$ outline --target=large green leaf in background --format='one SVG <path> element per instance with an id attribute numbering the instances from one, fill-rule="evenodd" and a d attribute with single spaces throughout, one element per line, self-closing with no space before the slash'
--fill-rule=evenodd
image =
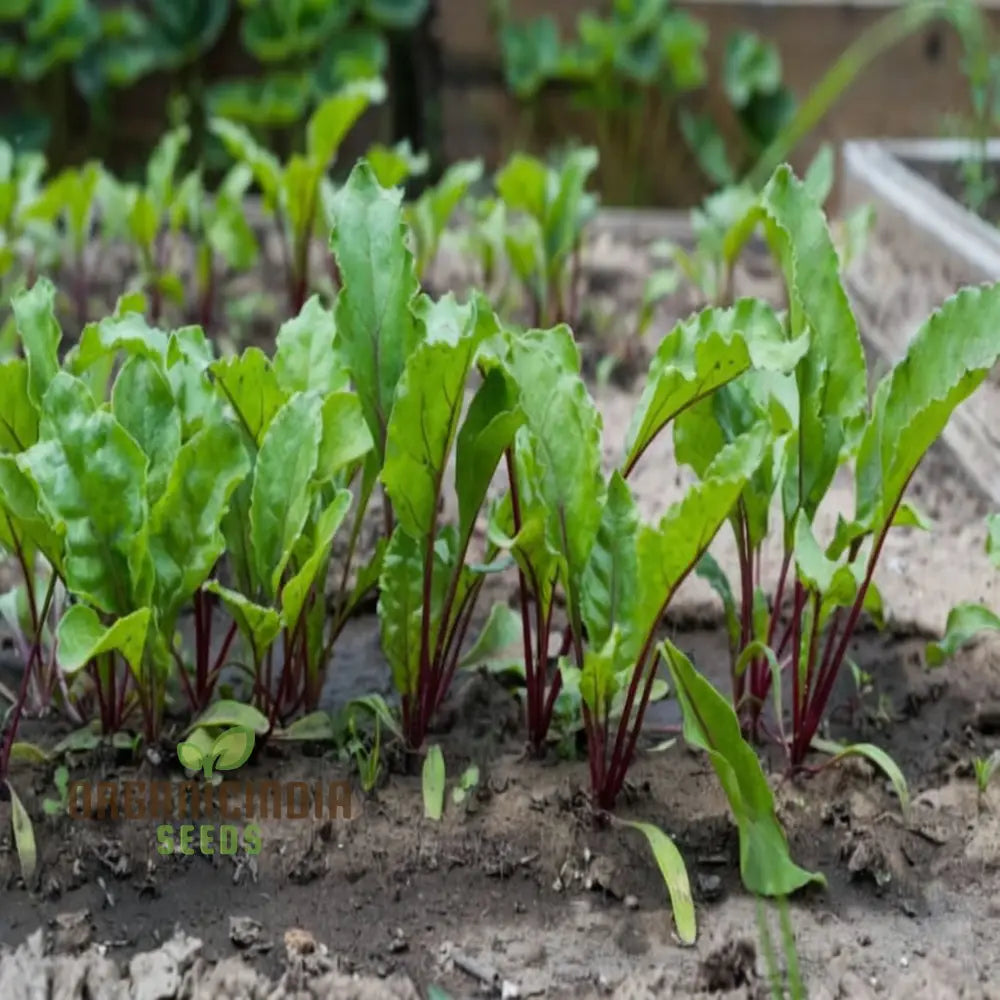
<path id="1" fill-rule="evenodd" d="M 257 0 L 244 16 L 242 26 L 243 41 L 248 51 L 263 62 L 281 62 L 317 51 L 340 29 L 345 27 L 354 7 L 353 0 Z"/>
<path id="2" fill-rule="evenodd" d="M 325 169 L 333 160 L 344 138 L 368 107 L 384 100 L 387 92 L 385 85 L 380 79 L 354 81 L 323 100 L 312 114 L 307 124 L 306 151 L 310 161 Z"/>
<path id="3" fill-rule="evenodd" d="M 427 12 L 430 0 L 361 0 L 361 9 L 366 16 L 379 26 L 390 29 L 399 30 L 411 29 L 417 25 Z"/>
<path id="4" fill-rule="evenodd" d="M 338 192 L 334 205 L 335 224 L 331 240 L 342 281 L 335 312 L 338 337 L 345 362 L 352 375 L 380 462 L 384 458 L 386 431 L 396 389 L 406 363 L 425 333 L 411 307 L 419 290 L 413 259 L 405 244 L 400 192 L 380 188 L 369 165 L 363 162 L 354 167 L 346 185 Z"/>

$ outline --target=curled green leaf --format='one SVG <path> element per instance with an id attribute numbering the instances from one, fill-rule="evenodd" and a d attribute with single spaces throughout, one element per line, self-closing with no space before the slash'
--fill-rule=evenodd
<path id="1" fill-rule="evenodd" d="M 683 944 L 689 946 L 695 943 L 697 932 L 695 912 L 687 870 L 682 856 L 671 838 L 660 829 L 652 824 L 632 821 L 620 821 L 624 825 L 637 830 L 646 836 L 669 893 L 677 934 Z"/>

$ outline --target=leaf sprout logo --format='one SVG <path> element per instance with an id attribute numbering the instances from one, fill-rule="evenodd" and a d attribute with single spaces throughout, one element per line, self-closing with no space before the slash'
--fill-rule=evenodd
<path id="1" fill-rule="evenodd" d="M 177 755 L 180 762 L 187 769 L 193 771 L 202 771 L 207 782 L 212 781 L 214 770 L 223 771 L 235 771 L 244 765 L 252 754 L 255 743 L 255 736 L 253 730 L 247 727 L 237 725 L 229 728 L 212 740 L 203 729 L 197 729 L 188 739 L 177 745 Z"/>

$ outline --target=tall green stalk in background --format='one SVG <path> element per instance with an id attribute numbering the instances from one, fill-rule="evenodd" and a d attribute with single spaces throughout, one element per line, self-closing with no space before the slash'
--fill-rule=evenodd
<path id="1" fill-rule="evenodd" d="M 976 26 L 983 24 L 980 12 L 973 0 L 915 0 L 884 17 L 847 47 L 802 103 L 793 117 L 764 151 L 745 179 L 754 190 L 762 188 L 777 166 L 786 160 L 798 143 L 817 126 L 830 109 L 861 73 L 879 56 L 931 21 L 940 18 L 950 21 L 964 38 L 974 37 Z"/>

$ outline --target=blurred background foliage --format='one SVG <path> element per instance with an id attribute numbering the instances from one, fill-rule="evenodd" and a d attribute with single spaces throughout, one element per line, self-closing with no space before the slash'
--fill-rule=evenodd
<path id="1" fill-rule="evenodd" d="M 389 142 L 406 141 L 429 156 L 430 168 L 420 184 L 438 178 L 443 168 L 439 53 L 434 26 L 434 0 L 45 0 L 0 0 L 0 135 L 18 152 L 41 151 L 53 169 L 99 159 L 126 178 L 138 177 L 164 128 L 186 126 L 192 135 L 184 157 L 214 173 L 226 167 L 226 155 L 207 127 L 212 115 L 239 122 L 280 156 L 301 147 L 305 121 L 323 98 L 357 80 L 386 79 L 389 98 L 374 138 Z M 520 114 L 524 147 L 539 147 L 539 134 L 551 136 L 551 108 L 566 99 L 596 134 L 582 138 L 624 153 L 610 160 L 599 183 L 609 201 L 636 203 L 648 198 L 648 178 L 633 166 L 650 134 L 680 134 L 689 149 L 689 158 L 710 185 L 731 183 L 795 110 L 793 97 L 783 84 L 778 49 L 749 32 L 737 31 L 727 41 L 723 84 L 738 124 L 737 141 L 693 100 L 708 83 L 705 52 L 709 34 L 702 23 L 667 0 L 605 0 L 580 14 L 574 38 L 562 38 L 551 16 L 518 21 L 503 0 L 471 0 L 490 5 L 504 85 Z M 621 178 L 607 175 L 617 162 L 623 165 Z"/>
<path id="2" fill-rule="evenodd" d="M 219 147 L 208 139 L 207 119 L 216 114 L 249 126 L 280 152 L 295 148 L 309 114 L 323 98 L 349 82 L 386 76 L 395 84 L 391 128 L 426 146 L 430 140 L 423 121 L 412 121 L 414 101 L 431 100 L 417 77 L 423 26 L 428 17 L 431 0 L 142 0 L 125 4 L 98 0 L 0 0 L 0 135 L 19 151 L 41 151 L 57 167 L 97 157 L 128 175 L 140 170 L 164 127 L 186 124 L 193 135 L 187 156 L 224 164 Z M 145 122 L 140 129 L 122 127 L 136 121 Z"/>

